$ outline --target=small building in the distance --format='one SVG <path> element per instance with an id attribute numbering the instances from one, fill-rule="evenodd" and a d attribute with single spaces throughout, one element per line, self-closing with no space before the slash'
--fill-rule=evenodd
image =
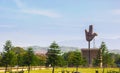
<path id="1" fill-rule="evenodd" d="M 90 62 L 92 63 L 90 63 L 92 66 L 93 59 L 97 57 L 99 53 L 99 49 L 97 48 L 90 48 Z M 89 49 L 87 48 L 82 48 L 81 51 L 82 57 L 86 58 L 88 64 L 89 62 Z"/>

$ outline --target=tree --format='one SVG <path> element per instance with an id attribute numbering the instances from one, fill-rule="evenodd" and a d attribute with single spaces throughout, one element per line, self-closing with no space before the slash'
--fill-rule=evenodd
<path id="1" fill-rule="evenodd" d="M 108 66 L 113 65 L 114 61 L 113 61 L 111 53 L 109 53 L 106 45 L 105 42 L 102 42 L 100 48 L 102 59 L 102 61 L 103 67 L 107 67 Z M 100 62 L 101 62 L 100 57 L 100 53 L 99 51 L 97 58 L 93 60 L 95 61 L 93 62 L 94 64 L 94 66 L 99 66 Z"/>
<path id="2" fill-rule="evenodd" d="M 27 50 L 25 55 L 24 56 L 24 65 L 25 63 L 28 67 L 28 73 L 30 73 L 30 67 L 34 60 L 34 53 L 32 48 L 30 46 Z"/>
<path id="3" fill-rule="evenodd" d="M 87 66 L 87 61 L 85 57 L 82 57 L 82 61 L 81 64 L 83 67 Z"/>
<path id="4" fill-rule="evenodd" d="M 35 57 L 34 65 L 36 65 L 39 66 L 37 65 L 44 66 L 45 66 L 46 59 L 46 55 L 44 54 L 36 54 Z"/>
<path id="5" fill-rule="evenodd" d="M 59 57 L 58 55 L 59 59 L 58 66 L 63 67 L 67 64 L 66 63 L 64 60 L 63 56 L 60 55 Z"/>
<path id="6" fill-rule="evenodd" d="M 76 68 L 76 72 L 78 72 L 78 68 L 80 64 L 81 65 L 82 64 L 82 60 L 81 53 L 78 51 L 74 51 L 74 55 L 73 59 L 72 63 L 73 61 L 73 66 L 74 64 Z"/>
<path id="7" fill-rule="evenodd" d="M 119 58 L 114 62 L 116 63 L 119 68 L 120 66 L 120 58 Z"/>
<path id="8" fill-rule="evenodd" d="M 53 69 L 52 68 L 52 73 L 54 73 L 54 69 L 56 65 L 57 66 L 59 64 L 60 58 L 59 60 L 60 50 L 58 44 L 55 42 L 53 42 L 50 46 L 49 48 L 51 49 L 48 49 L 47 55 L 47 59 L 46 64 L 47 66 L 51 65 Z"/>
<path id="9" fill-rule="evenodd" d="M 104 53 L 103 60 L 103 64 L 105 67 L 112 66 L 113 66 L 114 60 L 113 58 L 112 60 L 112 56 L 111 53 L 106 53 L 105 55 Z"/>
<path id="10" fill-rule="evenodd" d="M 93 59 L 93 66 L 98 67 L 100 64 L 100 58 L 98 54 L 97 57 Z"/>
<path id="11" fill-rule="evenodd" d="M 64 58 L 67 62 L 68 66 L 71 67 L 75 66 L 76 68 L 76 72 L 78 72 L 78 67 L 83 64 L 81 63 L 85 63 L 82 61 L 84 61 L 81 56 L 81 53 L 77 50 L 75 51 L 71 51 L 69 52 L 64 54 Z"/>
<path id="12" fill-rule="evenodd" d="M 113 54 L 115 62 L 114 60 L 114 63 L 118 66 L 116 67 L 120 67 L 120 54 Z"/>
<path id="13" fill-rule="evenodd" d="M 6 73 L 7 69 L 8 66 L 11 65 L 12 65 L 14 57 L 14 52 L 11 51 L 12 47 L 13 48 L 12 44 L 10 40 L 6 41 L 6 42 L 4 46 L 4 52 L 2 53 L 2 57 L 1 61 L 2 63 L 5 67 L 5 73 Z"/>
<path id="14" fill-rule="evenodd" d="M 102 49 L 102 60 L 103 66 L 107 66 L 106 67 L 111 64 L 112 64 L 113 60 L 110 53 L 109 53 L 107 48 L 105 42 L 102 42 L 100 48 L 101 51 Z"/>
<path id="15" fill-rule="evenodd" d="M 102 51 L 102 55 L 105 55 L 103 54 L 108 53 L 108 50 L 106 45 L 105 42 L 102 42 L 100 48 Z"/>
<path id="16" fill-rule="evenodd" d="M 23 59 L 23 57 L 26 52 L 22 47 L 15 47 L 13 48 L 12 49 L 12 50 L 15 54 L 16 56 L 16 60 L 17 70 L 18 72 L 19 66 L 24 66 Z"/>

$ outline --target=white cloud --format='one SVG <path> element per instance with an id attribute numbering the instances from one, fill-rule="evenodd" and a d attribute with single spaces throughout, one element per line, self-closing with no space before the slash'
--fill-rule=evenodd
<path id="1" fill-rule="evenodd" d="M 61 15 L 55 12 L 47 10 L 41 10 L 29 9 L 30 10 L 26 9 L 25 10 L 21 10 L 21 12 L 29 14 L 33 14 L 46 16 L 54 18 L 60 18 L 61 16 Z"/>
<path id="2" fill-rule="evenodd" d="M 33 14 L 45 16 L 53 18 L 58 18 L 62 17 L 62 15 L 49 9 L 42 9 L 44 10 L 38 9 L 33 9 L 35 8 L 31 9 L 24 6 L 27 6 L 20 0 L 13 0 L 15 4 L 16 4 L 19 9 L 20 7 L 20 10 L 16 10 L 18 12 L 29 14 Z M 15 9 L 11 9 L 12 10 L 14 10 L 15 12 Z M 9 10 L 10 11 L 10 8 Z"/>
<path id="3" fill-rule="evenodd" d="M 10 12 L 11 13 L 12 12 L 12 13 L 16 13 L 19 14 L 19 15 L 17 15 L 17 17 L 20 17 L 21 18 L 22 15 L 20 15 L 20 14 L 23 14 L 24 13 L 24 14 L 35 14 L 35 15 L 42 15 L 42 16 L 46 16 L 51 18 L 61 18 L 63 16 L 60 14 L 54 11 L 51 11 L 51 10 L 28 9 L 27 7 L 26 9 L 21 9 L 20 10 L 18 9 L 16 10 L 16 9 L 11 9 L 11 8 L 4 8 L 4 7 L 0 7 L 0 10 L 5 11 L 5 12 Z M 1 15 L 0 17 L 2 17 Z M 12 15 L 12 14 L 9 14 Z M 25 16 L 23 18 L 25 17 Z M 15 16 L 16 17 L 16 16 Z M 10 18 L 11 18 L 11 17 Z"/>

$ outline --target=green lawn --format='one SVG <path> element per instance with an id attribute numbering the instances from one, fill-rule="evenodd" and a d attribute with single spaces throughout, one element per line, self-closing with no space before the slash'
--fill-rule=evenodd
<path id="1" fill-rule="evenodd" d="M 79 72 L 82 73 L 96 73 L 97 70 L 98 72 L 99 73 L 103 73 L 103 68 L 79 68 Z M 68 72 L 66 71 L 70 71 L 70 73 L 73 73 L 71 72 L 77 70 L 74 68 L 56 68 L 55 71 L 55 73 L 62 73 L 60 72 L 64 70 L 65 72 L 66 73 Z M 35 70 L 31 70 L 31 72 L 29 73 L 52 73 L 52 69 L 46 68 L 48 69 Z M 104 73 L 107 73 L 107 71 L 118 71 L 120 73 L 119 70 L 119 68 L 105 68 L 104 71 Z M 26 70 L 24 73 L 28 73 Z M 4 73 L 2 72 L 0 72 L 0 73 Z"/>
<path id="2" fill-rule="evenodd" d="M 79 68 L 79 72 L 82 73 L 96 73 L 96 69 L 99 73 L 101 73 L 103 72 L 103 69 L 101 68 Z M 56 68 L 55 71 L 55 73 L 61 73 L 62 69 L 63 71 L 64 69 L 65 73 L 68 73 L 65 71 L 70 71 L 70 73 L 73 73 L 71 72 L 77 70 L 74 68 Z M 34 70 L 30 72 L 32 73 L 52 73 L 52 69 L 46 69 L 42 70 Z M 119 73 L 119 68 L 105 68 L 104 71 L 104 73 L 107 73 L 107 71 L 118 71 Z M 28 71 L 24 72 L 27 73 L 27 72 Z"/>

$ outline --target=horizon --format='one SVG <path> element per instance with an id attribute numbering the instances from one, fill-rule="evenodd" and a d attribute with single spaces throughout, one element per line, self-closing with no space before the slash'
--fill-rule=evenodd
<path id="1" fill-rule="evenodd" d="M 70 0 L 56 0 L 58 1 L 54 0 L 53 1 L 49 0 L 48 1 L 42 0 L 34 0 L 36 1 L 28 0 L 0 0 L 0 35 L 1 33 L 0 40 L 0 51 L 2 51 L 3 46 L 7 40 L 11 40 L 13 46 L 19 46 L 23 47 L 32 46 L 36 45 L 46 47 L 44 46 L 48 46 L 54 41 L 55 41 L 61 46 L 70 46 L 74 47 L 87 48 L 88 44 L 85 38 L 85 29 L 88 29 L 91 24 L 93 25 L 93 31 L 97 33 L 98 35 L 95 39 L 95 45 L 93 45 L 94 40 L 91 43 L 91 47 L 100 47 L 102 41 L 104 41 L 109 49 L 120 49 L 119 42 L 120 44 L 120 28 L 119 30 L 120 24 L 120 1 L 118 0 L 114 1 L 110 0 L 103 1 L 105 0 L 98 1 L 94 0 L 90 1 L 86 0 L 74 0 L 76 1 Z"/>

